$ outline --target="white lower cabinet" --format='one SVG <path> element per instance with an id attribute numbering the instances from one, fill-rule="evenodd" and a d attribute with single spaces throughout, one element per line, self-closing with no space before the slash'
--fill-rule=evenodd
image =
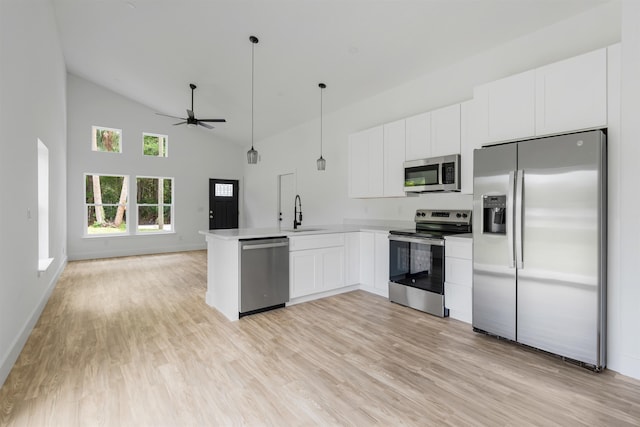
<path id="1" fill-rule="evenodd" d="M 469 323 L 472 323 L 472 274 L 473 270 L 472 259 L 472 239 L 465 237 L 447 236 L 445 239 L 445 307 L 449 309 L 449 317 Z"/>
<path id="2" fill-rule="evenodd" d="M 386 297 L 388 297 L 389 255 L 388 232 L 360 232 L 360 282 L 364 290 Z"/>
<path id="3" fill-rule="evenodd" d="M 353 232 L 351 233 L 345 233 L 345 281 L 347 286 L 360 284 L 360 232 Z"/>
<path id="4" fill-rule="evenodd" d="M 345 286 L 345 255 L 344 234 L 336 234 L 304 236 L 290 238 L 290 299 L 301 297 L 321 292 L 333 290 Z"/>

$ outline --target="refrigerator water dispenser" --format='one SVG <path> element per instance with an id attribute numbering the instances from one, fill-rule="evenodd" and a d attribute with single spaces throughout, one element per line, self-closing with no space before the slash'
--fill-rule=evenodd
<path id="1" fill-rule="evenodd" d="M 495 195 L 489 196 L 485 195 L 483 198 L 483 233 L 488 234 L 506 234 L 506 220 L 505 216 L 506 206 L 506 195 Z"/>

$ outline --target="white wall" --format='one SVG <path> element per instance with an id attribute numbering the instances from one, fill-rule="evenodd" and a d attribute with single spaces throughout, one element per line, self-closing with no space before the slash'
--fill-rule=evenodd
<path id="1" fill-rule="evenodd" d="M 609 201 L 608 346 L 608 368 L 640 379 L 640 335 L 637 331 L 640 324 L 640 230 L 638 226 L 640 199 L 637 195 L 637 183 L 640 179 L 637 161 L 640 157 L 640 123 L 637 119 L 640 109 L 640 29 L 640 1 L 624 0 L 624 14 L 617 3 L 607 4 L 415 80 L 324 116 L 324 156 L 327 160 L 327 171 L 315 171 L 315 160 L 319 154 L 319 124 L 317 120 L 256 143 L 263 160 L 257 165 L 245 165 L 246 184 L 246 221 L 249 226 L 274 226 L 277 195 L 276 174 L 297 170 L 297 192 L 302 196 L 306 225 L 341 222 L 348 218 L 396 220 L 411 220 L 416 208 L 471 208 L 471 196 L 455 194 L 430 194 L 409 198 L 375 199 L 348 199 L 347 194 L 347 139 L 349 133 L 471 98 L 474 86 L 622 41 L 622 105 L 610 105 L 609 160 Z M 331 106 L 331 81 L 324 94 L 326 109 Z"/>
<path id="2" fill-rule="evenodd" d="M 66 262 L 66 121 L 65 91 L 66 71 L 52 8 L 49 0 L 3 0 L 0 4 L 0 180 L 0 204 L 0 223 L 2 227 L 0 242 L 0 384 L 4 382 L 41 312 Z M 49 256 L 55 260 L 46 272 L 38 275 L 38 224 L 37 141 L 39 137 L 49 149 L 50 209 Z"/>
<path id="3" fill-rule="evenodd" d="M 620 168 L 609 172 L 618 174 L 620 186 L 619 211 L 619 227 L 621 231 L 618 249 L 620 270 L 618 282 L 609 284 L 615 286 L 614 311 L 609 313 L 610 317 L 614 317 L 616 324 L 619 328 L 613 338 L 616 351 L 611 361 L 620 373 L 640 378 L 640 230 L 638 223 L 640 216 L 640 198 L 638 194 L 638 182 L 640 182 L 640 169 L 637 164 L 640 157 L 640 121 L 638 117 L 640 113 L 640 31 L 640 1 L 625 0 L 623 4 L 622 23 L 622 65 L 621 88 L 621 139 L 619 163 Z"/>
<path id="4" fill-rule="evenodd" d="M 316 170 L 315 161 L 319 156 L 319 119 L 302 125 L 256 143 L 262 159 L 257 165 L 245 165 L 246 190 L 245 197 L 245 219 L 248 226 L 276 226 L 277 198 L 277 174 L 297 171 L 297 192 L 302 197 L 305 226 L 341 222 L 345 219 L 388 220 L 400 220 L 411 221 L 416 208 L 471 208 L 471 196 L 456 194 L 424 194 L 417 197 L 382 199 L 348 199 L 347 194 L 347 138 L 350 133 L 472 98 L 474 86 L 522 71 L 612 44 L 620 41 L 620 5 L 607 4 L 582 14 L 430 74 L 337 111 L 331 112 L 331 82 L 326 81 L 327 87 L 323 94 L 325 107 L 323 136 L 324 156 L 327 161 L 327 170 L 321 173 Z M 319 82 L 308 82 L 314 86 Z"/>
<path id="5" fill-rule="evenodd" d="M 199 249 L 206 248 L 204 237 L 197 232 L 208 229 L 208 183 L 210 178 L 238 179 L 242 177 L 244 150 L 236 145 L 218 139 L 214 130 L 173 126 L 176 120 L 156 115 L 153 110 L 70 73 L 67 82 L 68 112 L 68 227 L 69 259 L 83 259 Z M 136 176 L 174 177 L 174 218 L 175 234 L 135 235 L 134 212 L 128 212 L 130 236 L 84 237 L 84 173 L 128 175 L 130 182 L 130 209 L 135 211 L 131 198 L 135 196 L 133 187 Z M 118 154 L 91 151 L 91 130 L 93 125 L 122 129 L 122 153 Z M 168 158 L 142 156 L 142 132 L 168 135 Z M 185 105 L 187 109 L 188 95 L 186 91 Z"/>

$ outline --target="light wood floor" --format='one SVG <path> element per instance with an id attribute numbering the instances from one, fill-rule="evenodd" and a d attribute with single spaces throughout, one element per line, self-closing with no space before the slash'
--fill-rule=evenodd
<path id="1" fill-rule="evenodd" d="M 640 425 L 640 382 L 607 371 L 597 374 L 565 363 L 554 357 L 474 333 L 469 325 L 454 320 L 437 318 L 391 303 L 380 297 L 359 291 L 243 318 L 233 324 L 205 304 L 206 258 L 204 251 L 69 263 L 16 364 L 0 393 L 0 425 L 61 426 L 98 426 L 355 425 L 359 426 L 434 425 L 562 425 L 611 426 Z"/>

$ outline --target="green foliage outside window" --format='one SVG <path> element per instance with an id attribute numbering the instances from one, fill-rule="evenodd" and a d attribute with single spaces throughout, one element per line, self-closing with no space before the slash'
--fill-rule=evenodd
<path id="1" fill-rule="evenodd" d="M 121 131 L 117 129 L 102 128 L 95 126 L 92 129 L 92 148 L 94 151 L 107 152 L 112 152 L 121 153 Z"/>
<path id="2" fill-rule="evenodd" d="M 167 150 L 167 137 L 165 136 L 159 135 L 143 134 L 143 154 L 147 156 L 164 157 L 168 157 Z"/>
<path id="3" fill-rule="evenodd" d="M 122 176 L 92 175 L 85 175 L 85 200 L 87 219 L 87 234 L 103 234 L 124 233 L 127 229 L 126 220 L 127 188 L 126 177 Z"/>
<path id="4" fill-rule="evenodd" d="M 138 206 L 138 232 L 168 231 L 172 231 L 172 190 L 173 178 L 160 178 L 138 177 L 136 181 L 137 194 L 136 198 Z"/>

